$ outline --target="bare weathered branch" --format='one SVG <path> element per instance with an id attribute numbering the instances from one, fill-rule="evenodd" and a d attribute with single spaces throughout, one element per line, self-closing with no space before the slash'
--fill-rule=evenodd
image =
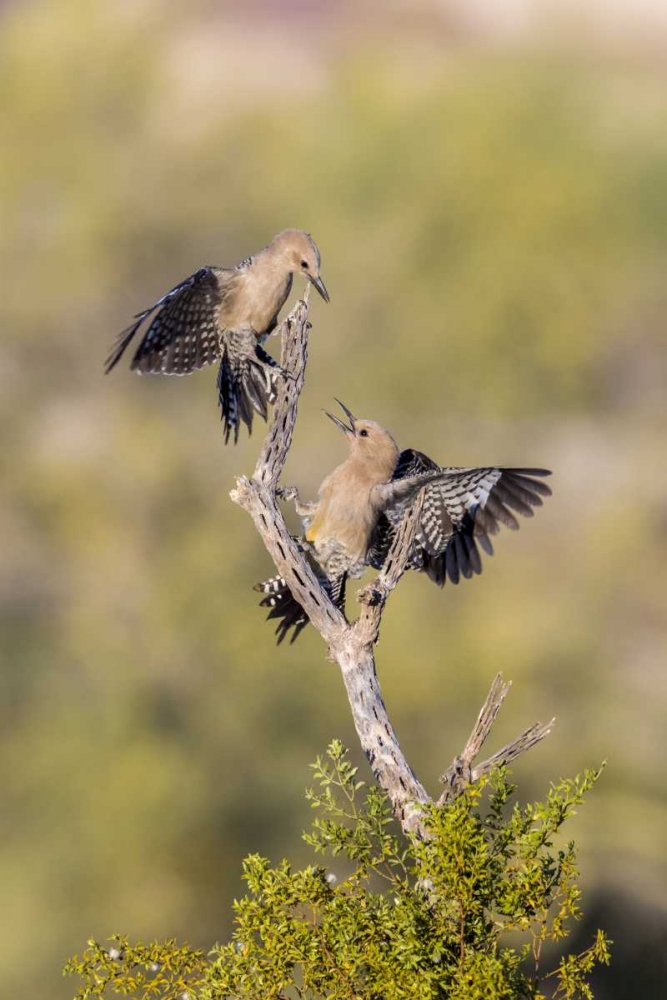
<path id="1" fill-rule="evenodd" d="M 462 792 L 466 785 L 477 780 L 497 766 L 505 765 L 526 751 L 549 734 L 555 723 L 555 718 L 547 724 L 536 723 L 477 767 L 473 767 L 473 763 L 487 738 L 503 703 L 511 687 L 511 682 L 503 682 L 501 674 L 497 674 L 462 753 L 455 758 L 440 780 L 445 787 L 437 803 L 441 805 L 451 801 Z"/>
<path id="2" fill-rule="evenodd" d="M 356 730 L 362 747 L 377 781 L 389 798 L 395 815 L 407 835 L 419 835 L 422 829 L 420 806 L 431 801 L 427 793 L 408 764 L 387 713 L 376 672 L 372 642 L 361 641 L 351 628 L 344 643 L 331 648 L 331 652 L 340 666 Z"/>
<path id="3" fill-rule="evenodd" d="M 326 642 L 331 643 L 336 633 L 348 629 L 345 618 L 324 592 L 303 555 L 298 549 L 276 504 L 275 493 L 291 443 L 297 416 L 299 398 L 304 384 L 308 343 L 308 291 L 306 297 L 299 301 L 281 325 L 282 344 L 281 364 L 289 377 L 280 380 L 271 426 L 261 450 L 252 479 L 240 476 L 230 497 L 251 514 L 256 527 L 280 574 L 285 577 L 294 595 Z"/>
<path id="4" fill-rule="evenodd" d="M 304 384 L 308 345 L 308 294 L 283 321 L 281 365 L 288 375 L 279 386 L 272 422 L 251 479 L 239 477 L 230 497 L 248 511 L 279 573 L 285 578 L 293 594 L 329 647 L 329 658 L 339 663 L 358 737 L 378 783 L 390 799 L 395 815 L 407 836 L 425 836 L 420 807 L 432 801 L 405 758 L 388 715 L 377 676 L 374 653 L 386 600 L 408 565 L 421 510 L 422 496 L 414 503 L 396 533 L 388 556 L 377 578 L 359 592 L 361 611 L 358 620 L 351 626 L 326 594 L 297 544 L 291 536 L 276 502 L 276 491 L 292 441 L 300 394 Z M 538 723 L 477 767 L 472 766 L 485 741 L 510 687 L 497 676 L 462 754 L 458 755 L 440 780 L 446 785 L 438 804 L 450 803 L 467 785 L 499 763 L 508 763 L 547 735 L 553 723 L 544 727 Z"/>
<path id="5" fill-rule="evenodd" d="M 462 753 L 456 757 L 448 769 L 440 778 L 441 783 L 447 788 L 443 796 L 447 797 L 447 790 L 458 789 L 462 779 L 467 784 L 472 778 L 472 764 L 479 753 L 487 737 L 501 707 L 511 687 L 511 682 L 504 684 L 501 675 L 497 674 Z"/>
<path id="6" fill-rule="evenodd" d="M 473 781 L 497 767 L 506 765 L 546 737 L 551 732 L 556 721 L 554 716 L 548 724 L 535 723 L 516 738 L 473 770 Z"/>
<path id="7" fill-rule="evenodd" d="M 297 416 L 299 398 L 304 385 L 307 360 L 309 322 L 308 317 L 309 285 L 305 294 L 281 325 L 281 366 L 291 377 L 280 380 L 273 415 L 273 419 L 259 456 L 253 478 L 262 485 L 275 490 L 284 466 L 291 443 Z"/>
<path id="8" fill-rule="evenodd" d="M 356 624 L 355 631 L 358 642 L 363 645 L 377 642 L 381 620 L 387 598 L 399 581 L 405 571 L 413 546 L 414 538 L 422 508 L 423 494 L 420 494 L 415 502 L 406 514 L 399 528 L 396 532 L 385 563 L 377 578 L 359 592 L 357 598 L 362 607 L 359 619 Z"/>

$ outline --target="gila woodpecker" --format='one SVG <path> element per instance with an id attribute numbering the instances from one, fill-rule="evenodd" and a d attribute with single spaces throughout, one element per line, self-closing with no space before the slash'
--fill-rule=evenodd
<path id="1" fill-rule="evenodd" d="M 295 273 L 306 276 L 327 303 L 330 297 L 320 275 L 320 253 L 312 237 L 301 230 L 289 229 L 277 235 L 269 245 L 233 268 L 203 267 L 169 291 L 152 306 L 135 316 L 135 322 L 121 332 L 105 364 L 107 374 L 117 364 L 133 337 L 148 318 L 153 317 L 134 355 L 130 367 L 139 373 L 186 374 L 220 359 L 217 386 L 226 443 L 232 433 L 237 442 L 241 420 L 251 430 L 255 410 L 266 420 L 268 404 L 275 402 L 277 378 L 286 373 L 260 345 L 276 328 L 279 313 L 289 295 Z"/>
<path id="2" fill-rule="evenodd" d="M 407 567 L 423 572 L 441 588 L 448 577 L 453 584 L 483 571 L 478 545 L 489 555 L 494 554 L 489 536 L 497 533 L 501 523 L 514 531 L 520 526 L 512 510 L 529 517 L 551 491 L 540 479 L 551 474 L 548 470 L 492 467 L 468 468 L 440 467 L 423 453 L 410 449 L 400 452 L 391 435 L 376 422 L 358 419 L 338 400 L 350 424 L 326 413 L 347 436 L 350 449 L 349 457 L 322 481 L 316 503 L 302 504 L 295 489 L 282 490 L 283 498 L 293 500 L 298 514 L 303 517 L 306 547 L 317 576 L 334 603 L 343 611 L 347 578 L 360 576 L 366 566 L 382 569 L 401 521 L 419 493 L 424 490 L 422 509 Z M 261 605 L 270 609 L 268 618 L 278 619 L 277 633 L 279 644 L 292 629 L 292 643 L 309 620 L 282 577 L 275 576 L 255 586 L 264 594 Z"/>

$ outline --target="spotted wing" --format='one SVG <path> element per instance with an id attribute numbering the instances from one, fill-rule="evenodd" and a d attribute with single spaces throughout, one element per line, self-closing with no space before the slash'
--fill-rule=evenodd
<path id="1" fill-rule="evenodd" d="M 533 516 L 533 507 L 542 505 L 542 498 L 551 494 L 551 489 L 540 480 L 551 473 L 542 469 L 506 469 L 498 467 L 446 468 L 439 470 L 446 475 L 425 487 L 423 506 L 411 560 L 412 567 L 423 571 L 441 587 L 448 576 L 452 583 L 458 583 L 461 576 L 468 578 L 481 572 L 482 566 L 478 544 L 489 555 L 494 554 L 490 536 L 496 534 L 503 524 L 514 531 L 520 526 L 514 511 L 526 516 Z M 390 511 L 380 519 L 372 551 L 373 565 L 382 565 L 405 510 L 405 506 Z M 440 467 L 421 452 L 407 450 L 401 453 L 394 476 L 398 480 L 436 472 Z"/>
<path id="2" fill-rule="evenodd" d="M 141 373 L 187 374 L 217 360 L 220 356 L 220 330 L 218 319 L 220 306 L 229 289 L 232 272 L 213 267 L 204 267 L 172 289 L 152 306 L 135 317 L 135 322 L 120 334 L 106 362 L 105 369 L 107 373 L 117 364 L 131 340 L 149 317 L 154 316 L 131 362 L 131 368 Z"/>

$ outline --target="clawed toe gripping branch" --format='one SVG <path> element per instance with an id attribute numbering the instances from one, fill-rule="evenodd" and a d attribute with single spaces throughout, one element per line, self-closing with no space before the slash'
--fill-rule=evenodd
<path id="1" fill-rule="evenodd" d="M 328 646 L 330 659 L 339 664 L 358 737 L 377 781 L 391 801 L 395 815 L 407 836 L 422 836 L 421 806 L 433 801 L 408 764 L 386 711 L 377 676 L 374 654 L 385 604 L 406 568 L 420 512 L 421 497 L 411 506 L 394 538 L 391 550 L 378 577 L 359 592 L 360 617 L 351 625 L 325 592 L 290 534 L 276 500 L 276 492 L 293 436 L 300 394 L 304 384 L 308 344 L 308 292 L 283 322 L 281 365 L 291 377 L 280 380 L 272 422 L 251 479 L 239 477 L 231 496 L 251 517 L 277 569 Z M 554 720 L 545 725 L 537 723 L 479 765 L 474 764 L 511 685 L 497 675 L 462 754 L 457 755 L 440 779 L 444 787 L 437 804 L 451 802 L 469 784 L 496 766 L 509 763 L 549 734 Z"/>

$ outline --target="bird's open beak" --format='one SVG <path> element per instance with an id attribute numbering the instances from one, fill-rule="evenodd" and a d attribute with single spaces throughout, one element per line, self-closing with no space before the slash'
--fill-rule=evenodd
<path id="1" fill-rule="evenodd" d="M 330 299 L 329 294 L 324 283 L 319 276 L 315 278 L 312 277 L 309 279 L 314 286 L 325 302 L 329 303 Z"/>
<path id="2" fill-rule="evenodd" d="M 347 407 L 341 401 L 336 398 L 335 400 L 342 409 L 350 421 L 350 426 L 347 425 L 341 420 L 327 411 L 323 411 L 334 423 L 348 435 L 355 435 L 355 417 Z"/>

